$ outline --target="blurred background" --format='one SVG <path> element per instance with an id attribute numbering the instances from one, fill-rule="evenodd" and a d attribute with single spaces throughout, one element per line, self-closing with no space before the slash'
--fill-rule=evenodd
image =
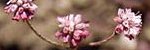
<path id="1" fill-rule="evenodd" d="M 82 41 L 77 49 L 78 50 L 150 50 L 150 22 L 149 24 L 150 18 L 150 0 L 35 0 L 34 3 L 38 5 L 38 9 L 36 13 L 34 18 L 31 21 L 31 22 L 34 26 L 38 32 L 39 32 L 46 37 L 54 41 L 58 41 L 56 42 L 60 41 L 54 37 L 54 35 L 58 28 L 58 23 L 56 19 L 57 16 L 64 16 L 70 14 L 82 14 L 83 16 L 83 20 L 89 20 L 90 22 L 90 27 L 89 29 L 91 33 L 89 37 Z M 18 22 L 11 20 L 12 15 L 5 14 L 3 9 L 5 5 L 6 7 L 6 2 L 9 0 L 0 0 L 0 50 L 65 50 L 58 47 L 53 46 L 44 41 L 43 41 L 33 33 L 31 29 L 28 27 L 26 23 L 22 22 Z M 116 24 L 112 19 L 117 15 L 117 12 L 118 8 L 132 8 L 133 12 L 136 12 L 140 11 L 141 15 L 142 13 L 143 27 L 142 32 L 141 32 L 137 38 L 137 39 L 129 41 L 127 38 L 124 38 L 120 36 L 116 36 L 112 39 L 109 41 L 98 46 L 89 46 L 88 43 L 101 40 L 107 37 L 112 34 L 112 32 Z"/>

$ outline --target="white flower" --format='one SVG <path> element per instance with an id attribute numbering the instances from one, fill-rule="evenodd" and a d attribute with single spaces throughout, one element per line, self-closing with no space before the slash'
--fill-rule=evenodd
<path id="1" fill-rule="evenodd" d="M 135 38 L 140 32 L 142 25 L 141 13 L 140 15 L 138 15 L 131 11 L 131 9 L 124 9 L 126 10 L 122 9 L 119 9 L 118 12 L 118 16 L 114 18 L 114 21 L 117 22 L 118 25 L 116 26 L 115 31 L 116 33 L 120 33 L 123 34 L 131 40 Z"/>

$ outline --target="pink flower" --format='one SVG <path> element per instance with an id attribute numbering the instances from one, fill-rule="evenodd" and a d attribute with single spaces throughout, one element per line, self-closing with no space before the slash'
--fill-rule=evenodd
<path id="1" fill-rule="evenodd" d="M 57 31 L 55 35 L 56 35 L 56 37 L 63 40 L 63 42 L 68 43 L 69 43 L 71 47 L 76 47 L 82 39 L 86 38 L 89 34 L 89 31 L 86 29 L 89 27 L 89 23 L 87 22 L 81 22 L 81 15 L 79 14 L 75 15 L 71 14 L 65 17 L 58 17 L 57 19 L 59 22 L 60 23 L 59 26 L 61 29 L 58 31 Z"/>
<path id="2" fill-rule="evenodd" d="M 7 3 L 7 5 L 4 9 L 5 12 L 8 13 L 13 13 L 14 14 L 12 19 L 17 21 L 22 20 L 27 20 L 32 18 L 34 14 L 36 9 L 37 9 L 37 6 L 31 2 L 33 1 L 31 0 L 9 0 Z"/>
<path id="3" fill-rule="evenodd" d="M 131 9 L 124 9 L 126 10 L 122 9 L 119 9 L 118 12 L 118 16 L 114 18 L 114 21 L 119 25 L 116 26 L 115 31 L 116 33 L 125 35 L 127 37 L 131 40 L 135 38 L 140 32 L 142 25 L 141 13 L 140 15 L 138 15 L 133 12 L 131 12 Z"/>

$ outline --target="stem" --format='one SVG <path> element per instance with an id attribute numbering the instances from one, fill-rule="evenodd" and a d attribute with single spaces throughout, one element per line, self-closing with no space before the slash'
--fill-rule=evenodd
<path id="1" fill-rule="evenodd" d="M 114 37 L 115 33 L 114 31 L 110 36 L 103 40 L 97 42 L 93 42 L 89 44 L 89 45 L 93 46 L 102 44 L 102 43 L 106 42 Z"/>
<path id="2" fill-rule="evenodd" d="M 51 40 L 49 40 L 36 31 L 29 21 L 27 19 L 26 22 L 27 24 L 30 28 L 35 34 L 37 36 L 44 41 L 50 44 L 52 44 L 56 46 L 64 46 L 62 44 L 58 44 L 58 43 Z"/>

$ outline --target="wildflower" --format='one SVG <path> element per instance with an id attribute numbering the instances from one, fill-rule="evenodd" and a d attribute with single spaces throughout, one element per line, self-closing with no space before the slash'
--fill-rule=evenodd
<path id="1" fill-rule="evenodd" d="M 37 7 L 33 2 L 32 4 L 32 0 L 10 0 L 5 4 L 7 5 L 4 9 L 5 12 L 11 14 L 9 13 L 13 13 L 13 15 L 12 19 L 17 21 L 22 20 L 27 20 L 32 18 L 34 14 L 36 9 L 37 9 Z"/>
<path id="2" fill-rule="evenodd" d="M 89 34 L 89 31 L 86 29 L 89 27 L 89 23 L 87 22 L 81 22 L 81 15 L 80 14 L 74 15 L 75 14 L 71 14 L 65 17 L 58 17 L 57 19 L 59 22 L 60 23 L 59 26 L 61 29 L 60 30 L 55 33 L 57 34 L 55 34 L 58 39 L 62 39 L 63 41 L 63 42 L 71 44 L 70 45 L 70 47 L 76 47 L 82 39 L 86 38 Z"/>
<path id="3" fill-rule="evenodd" d="M 141 15 L 138 15 L 133 12 L 131 12 L 131 9 L 124 9 L 126 10 L 122 9 L 119 9 L 118 12 L 118 16 L 114 18 L 114 21 L 118 24 L 115 29 L 115 32 L 119 34 L 122 34 L 129 38 L 131 40 L 135 38 L 140 32 L 142 26 L 142 22 Z"/>

